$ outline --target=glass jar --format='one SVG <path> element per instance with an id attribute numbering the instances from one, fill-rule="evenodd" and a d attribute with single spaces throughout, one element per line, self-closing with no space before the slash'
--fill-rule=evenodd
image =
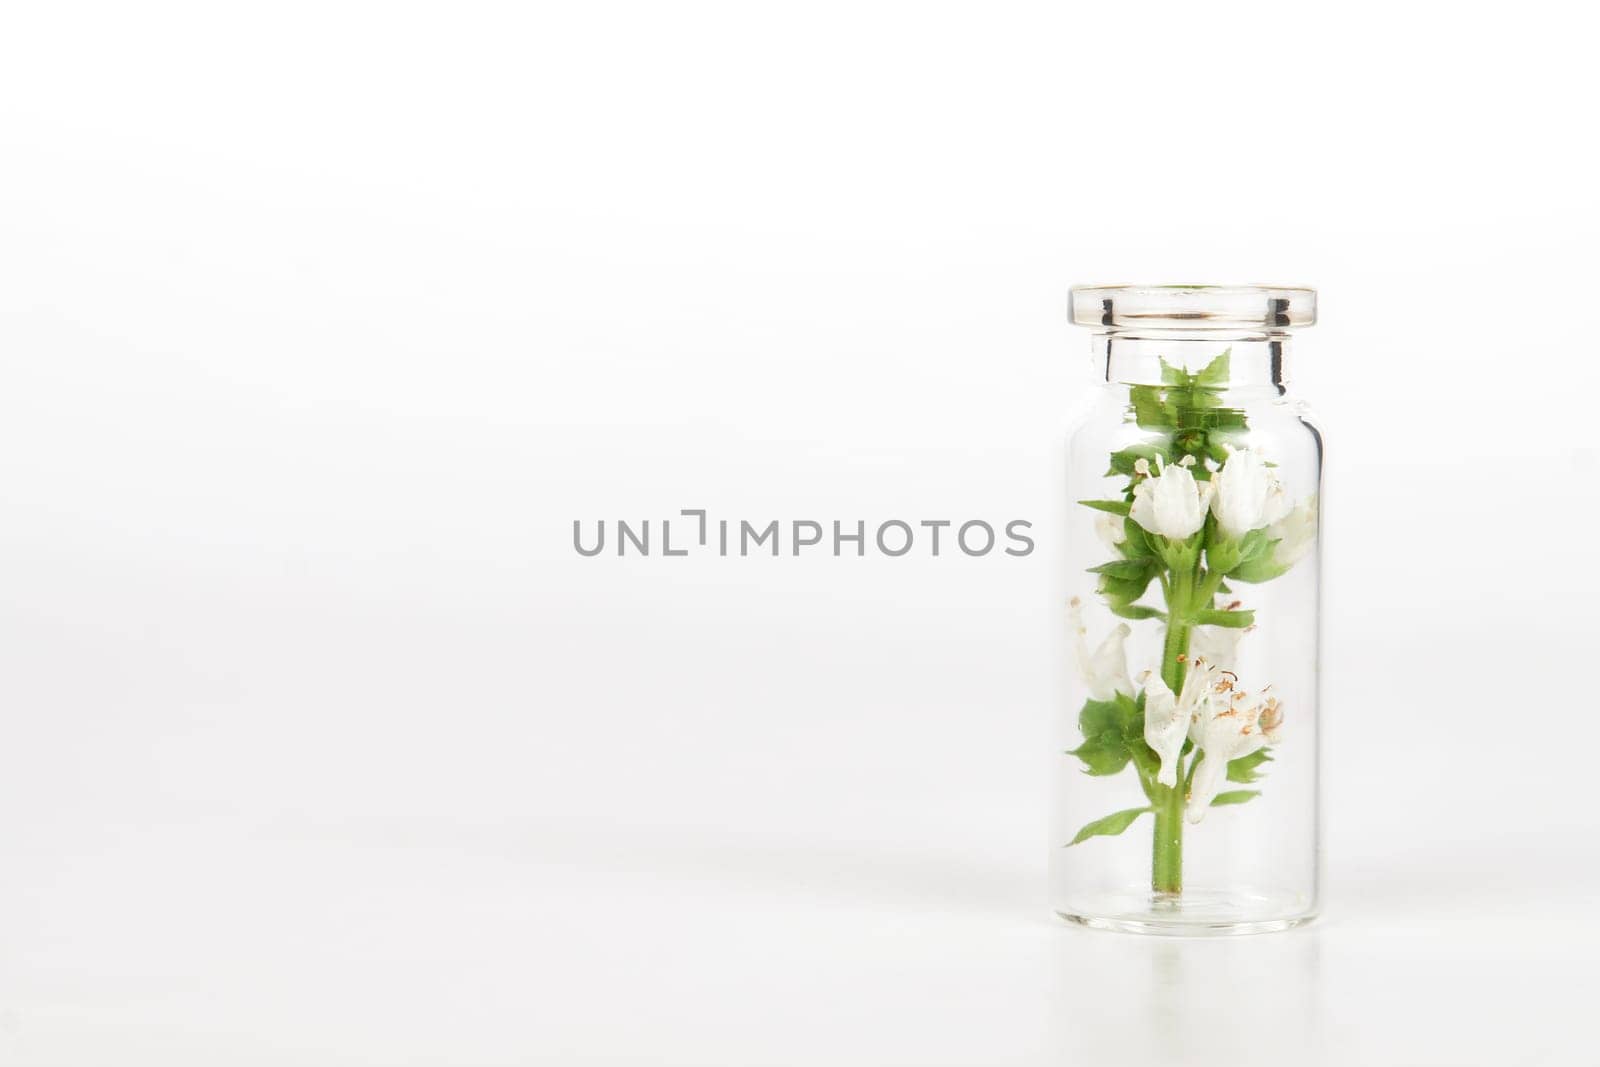
<path id="1" fill-rule="evenodd" d="M 1148 933 L 1222 934 L 1284 929 L 1312 919 L 1318 907 L 1319 851 L 1318 750 L 1319 542 L 1322 436 L 1287 386 L 1289 330 L 1315 321 L 1315 291 L 1276 287 L 1120 286 L 1073 289 L 1073 320 L 1093 328 L 1094 366 L 1105 377 L 1067 441 L 1067 702 L 1058 716 L 1051 875 L 1053 908 L 1061 917 L 1082 924 Z"/>

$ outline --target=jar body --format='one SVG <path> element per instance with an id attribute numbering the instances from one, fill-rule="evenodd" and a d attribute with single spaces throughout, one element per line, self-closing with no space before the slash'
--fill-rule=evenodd
<path id="1" fill-rule="evenodd" d="M 1282 335 L 1110 330 L 1096 339 L 1096 359 L 1107 379 L 1065 443 L 1068 601 L 1062 658 L 1065 699 L 1056 722 L 1051 889 L 1055 913 L 1078 923 L 1153 933 L 1241 933 L 1286 928 L 1316 915 L 1319 877 L 1319 710 L 1321 433 L 1284 385 Z"/>

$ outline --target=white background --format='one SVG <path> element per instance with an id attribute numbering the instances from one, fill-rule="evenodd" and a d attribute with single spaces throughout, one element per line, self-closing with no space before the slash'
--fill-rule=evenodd
<path id="1" fill-rule="evenodd" d="M 0 1059 L 8 1064 L 671 1064 L 1590 1063 L 1599 859 L 1593 682 L 1597 236 L 1593 35 L 1571 6 L 729 4 L 32 6 L 7 12 L 0 52 Z M 1322 290 L 1323 323 L 1301 336 L 1298 384 L 1329 425 L 1326 919 L 1304 932 L 1223 943 L 1148 941 L 1054 925 L 1044 895 L 1054 623 L 1052 460 L 1068 410 L 1091 381 L 1085 333 L 1065 321 L 1068 284 L 1126 280 L 1299 282 Z M 571 520 L 662 518 L 696 506 L 728 518 L 1031 518 L 1042 548 L 1029 558 L 580 559 Z"/>

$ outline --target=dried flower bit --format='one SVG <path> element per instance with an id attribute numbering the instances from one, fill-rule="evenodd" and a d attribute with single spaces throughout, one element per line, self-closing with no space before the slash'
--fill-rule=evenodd
<path id="1" fill-rule="evenodd" d="M 1259 717 L 1259 722 L 1264 734 L 1271 738 L 1282 724 L 1283 718 L 1280 702 L 1275 698 L 1269 697 L 1265 702 Z"/>

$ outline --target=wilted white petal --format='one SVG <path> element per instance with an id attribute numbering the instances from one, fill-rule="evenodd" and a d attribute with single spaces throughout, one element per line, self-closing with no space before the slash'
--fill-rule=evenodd
<path id="1" fill-rule="evenodd" d="M 1218 678 L 1224 674 L 1223 670 L 1202 657 L 1193 656 L 1179 696 L 1179 708 L 1186 716 L 1188 723 L 1188 738 L 1198 744 L 1218 702 L 1216 688 Z M 1220 703 L 1226 707 L 1226 697 Z"/>
<path id="2" fill-rule="evenodd" d="M 1189 723 L 1189 712 L 1179 709 L 1178 698 L 1158 675 L 1152 675 L 1146 683 L 1144 714 L 1145 723 L 1144 734 L 1145 741 L 1156 753 L 1160 760 L 1159 783 L 1169 786 L 1177 785 L 1177 762 L 1187 735 Z"/>
<path id="3" fill-rule="evenodd" d="M 1219 760 L 1207 752 L 1199 754 L 1192 777 L 1185 815 L 1186 820 L 1193 825 L 1202 821 L 1211 802 L 1220 790 L 1221 781 L 1225 778 L 1226 761 Z"/>
<path id="4" fill-rule="evenodd" d="M 1134 690 L 1127 667 L 1125 641 L 1132 631 L 1126 622 L 1118 625 L 1096 650 L 1090 660 L 1089 688 L 1092 696 L 1098 700 L 1110 700 L 1115 692 L 1133 696 Z"/>
<path id="5" fill-rule="evenodd" d="M 1125 521 L 1122 516 L 1108 513 L 1097 513 L 1095 520 L 1095 531 L 1105 545 L 1113 552 L 1117 552 L 1126 539 Z"/>
<path id="6" fill-rule="evenodd" d="M 1292 566 L 1305 556 L 1315 542 L 1318 526 L 1317 499 L 1314 495 L 1274 523 L 1268 530 L 1268 537 L 1279 542 L 1274 549 L 1274 562 L 1280 567 L 1286 569 Z"/>
<path id="7" fill-rule="evenodd" d="M 1215 626 L 1196 626 L 1191 633 L 1190 657 L 1214 666 L 1219 670 L 1236 671 L 1238 659 L 1238 644 L 1247 630 L 1238 628 Z"/>
<path id="8" fill-rule="evenodd" d="M 1075 596 L 1069 605 L 1076 656 L 1081 676 L 1087 687 L 1092 699 L 1100 701 L 1110 700 L 1118 692 L 1132 697 L 1134 690 L 1127 668 L 1125 642 L 1132 629 L 1125 623 L 1119 624 L 1091 654 L 1088 644 L 1086 628 L 1083 623 L 1081 602 Z"/>

